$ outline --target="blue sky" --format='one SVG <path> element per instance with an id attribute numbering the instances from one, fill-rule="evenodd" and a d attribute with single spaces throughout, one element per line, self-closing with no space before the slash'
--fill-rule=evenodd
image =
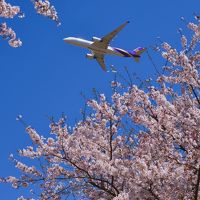
<path id="1" fill-rule="evenodd" d="M 75 121 L 81 118 L 80 113 L 80 108 L 84 106 L 84 101 L 80 94 L 82 91 L 87 97 L 91 97 L 93 87 L 109 96 L 111 94 L 110 90 L 109 83 L 114 77 L 113 73 L 104 73 L 95 61 L 86 59 L 85 56 L 88 51 L 80 48 L 68 45 L 63 42 L 64 37 L 74 36 L 89 39 L 93 36 L 102 37 L 127 20 L 131 21 L 110 45 L 130 50 L 140 46 L 148 47 L 155 44 L 157 35 L 163 40 L 168 41 L 176 47 L 180 49 L 179 35 L 177 31 L 180 26 L 184 29 L 185 25 L 179 18 L 183 15 L 187 21 L 193 20 L 193 14 L 200 6 L 200 2 L 193 0 L 188 1 L 184 0 L 164 1 L 157 0 L 151 1 L 142 0 L 138 1 L 129 0 L 125 1 L 116 0 L 112 1 L 105 0 L 97 1 L 88 0 L 84 1 L 73 0 L 63 1 L 52 1 L 58 12 L 62 25 L 59 27 L 52 21 L 35 13 L 30 1 L 24 3 L 13 0 L 10 3 L 15 4 L 21 3 L 21 7 L 27 17 L 22 20 L 17 18 L 12 20 L 5 20 L 16 32 L 23 42 L 23 46 L 16 49 L 10 47 L 4 39 L 0 38 L 0 57 L 1 61 L 0 70 L 0 90 L 1 94 L 0 101 L 0 125 L 1 129 L 0 152 L 0 176 L 17 175 L 17 171 L 8 159 L 10 153 L 17 154 L 17 150 L 31 144 L 30 140 L 26 134 L 22 125 L 15 120 L 18 114 L 22 114 L 26 123 L 31 125 L 44 135 L 48 136 L 48 130 L 49 121 L 47 116 L 53 116 L 58 119 L 63 111 L 67 116 L 69 124 L 74 124 Z M 145 53 L 139 64 L 134 62 L 133 59 L 106 56 L 106 62 L 107 66 L 114 65 L 120 73 L 124 73 L 123 67 L 127 66 L 130 73 L 135 73 L 142 79 L 155 75 L 155 70 Z M 20 195 L 24 193 L 20 190 L 15 190 L 6 185 L 0 185 L 0 198 L 6 200 L 13 200 Z M 150 51 L 155 63 L 159 66 L 165 62 L 157 55 L 154 52 Z M 0 23 L 4 21 L 4 19 L 0 19 Z"/>

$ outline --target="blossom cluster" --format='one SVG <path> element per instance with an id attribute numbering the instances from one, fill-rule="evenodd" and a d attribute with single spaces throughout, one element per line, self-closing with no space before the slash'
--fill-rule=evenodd
<path id="1" fill-rule="evenodd" d="M 175 84 L 179 83 L 181 85 L 189 85 L 189 86 L 194 88 L 199 87 L 200 83 L 199 78 L 199 70 L 200 66 L 199 64 L 200 56 L 199 51 L 195 52 L 195 48 L 198 43 L 199 43 L 200 39 L 200 21 L 198 21 L 198 24 L 193 23 L 189 22 L 188 27 L 193 33 L 191 40 L 190 42 L 185 35 L 182 35 L 181 38 L 182 50 L 179 52 L 169 44 L 165 42 L 163 45 L 163 49 L 165 50 L 162 54 L 163 57 L 169 61 L 172 65 L 170 66 L 164 66 L 165 70 L 169 72 L 168 76 L 164 75 L 158 78 L 162 81 L 163 80 L 169 83 Z"/>
<path id="2" fill-rule="evenodd" d="M 9 45 L 13 47 L 18 47 L 22 45 L 22 41 L 21 43 L 20 39 L 16 39 L 16 33 L 10 28 L 8 28 L 6 23 L 2 23 L 1 25 L 0 23 L 0 35 L 5 39 L 9 39 Z M 3 0 L 0 0 L 0 17 L 8 18 L 12 18 L 21 12 L 19 6 L 12 6 L 11 4 L 7 3 Z"/>
<path id="3" fill-rule="evenodd" d="M 54 6 L 52 6 L 48 0 L 42 1 L 44 0 L 32 0 L 32 1 L 37 12 L 38 13 L 47 17 L 48 17 L 53 20 L 59 25 L 60 25 L 60 22 L 56 11 Z"/>
<path id="4" fill-rule="evenodd" d="M 16 15 L 20 13 L 20 9 L 19 6 L 13 6 L 10 4 L 5 2 L 5 0 L 0 0 L 0 17 L 8 18 L 12 18 Z"/>
<path id="5" fill-rule="evenodd" d="M 0 23 L 0 37 L 1 35 L 4 39 L 8 39 L 9 40 L 8 42 L 10 46 L 14 47 L 18 47 L 22 45 L 22 44 L 21 40 L 16 38 L 16 34 L 11 28 L 7 27 L 7 24 L 6 23 L 2 23 L 1 25 Z"/>

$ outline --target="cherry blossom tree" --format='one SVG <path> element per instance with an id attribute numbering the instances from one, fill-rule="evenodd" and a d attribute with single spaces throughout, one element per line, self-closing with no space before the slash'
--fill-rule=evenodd
<path id="1" fill-rule="evenodd" d="M 60 22 L 56 11 L 54 7 L 55 6 L 52 6 L 48 0 L 42 1 L 44 0 L 30 0 L 32 1 L 37 13 L 47 17 L 53 20 L 59 25 L 60 25 Z M 18 15 L 19 18 L 23 18 L 25 16 L 23 12 L 21 10 L 19 6 L 13 6 L 5 1 L 6 0 L 0 0 L 0 17 L 5 18 L 13 18 Z M 12 29 L 8 27 L 6 23 L 5 22 L 0 24 L 0 36 L 5 39 L 8 39 L 8 42 L 10 46 L 14 47 L 18 47 L 22 45 L 22 41 L 19 39 L 17 39 L 16 34 Z"/>
<path id="2" fill-rule="evenodd" d="M 50 128 L 50 135 L 46 138 L 40 134 L 32 127 L 25 124 L 20 115 L 18 119 L 24 124 L 33 144 L 19 151 L 20 156 L 29 158 L 33 161 L 33 165 L 29 166 L 18 160 L 13 155 L 9 156 L 17 169 L 21 170 L 21 177 L 10 176 L 5 178 L 1 178 L 1 182 L 11 183 L 14 188 L 24 187 L 31 189 L 32 197 L 26 198 L 22 196 L 17 199 L 22 200 L 34 198 L 59 200 L 73 195 L 79 199 L 104 200 L 142 200 L 198 200 L 200 196 L 199 186 L 200 182 L 200 79 L 199 75 L 200 63 L 200 52 L 196 50 L 200 39 L 200 22 L 198 18 L 196 23 L 189 23 L 188 27 L 193 33 L 191 40 L 182 34 L 181 39 L 182 49 L 179 51 L 168 43 L 163 43 L 161 54 L 166 61 L 163 73 L 158 75 L 156 83 L 149 82 L 144 89 L 132 84 L 125 90 L 117 80 L 112 82 L 113 94 L 110 101 L 104 94 L 99 94 L 97 99 L 88 100 L 87 104 L 93 111 L 82 119 L 72 128 L 67 124 L 64 116 L 57 122 L 51 119 Z"/>

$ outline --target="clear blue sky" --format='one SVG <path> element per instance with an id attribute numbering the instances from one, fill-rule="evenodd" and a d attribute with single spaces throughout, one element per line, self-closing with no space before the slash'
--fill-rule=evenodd
<path id="1" fill-rule="evenodd" d="M 16 31 L 18 36 L 23 40 L 23 47 L 15 49 L 8 46 L 7 42 L 0 38 L 0 58 L 1 62 L 0 67 L 0 125 L 1 129 L 0 152 L 0 176 L 17 175 L 17 171 L 8 159 L 10 153 L 16 154 L 17 150 L 31 144 L 30 140 L 24 131 L 23 126 L 15 120 L 18 114 L 22 114 L 26 122 L 36 128 L 42 135 L 47 135 L 49 122 L 46 116 L 53 116 L 58 119 L 63 111 L 68 117 L 68 123 L 73 124 L 76 119 L 80 119 L 80 108 L 84 106 L 84 101 L 80 94 L 81 92 L 85 93 L 87 97 L 91 97 L 91 89 L 95 88 L 99 91 L 110 95 L 109 83 L 113 78 L 113 74 L 103 72 L 95 61 L 86 59 L 85 55 L 88 51 L 80 48 L 68 45 L 63 42 L 63 37 L 74 36 L 90 39 L 93 36 L 101 37 L 111 31 L 122 23 L 127 20 L 132 21 L 126 27 L 115 39 L 111 45 L 131 50 L 139 46 L 143 46 L 147 47 L 154 44 L 158 35 L 163 40 L 168 41 L 180 49 L 179 36 L 177 32 L 179 27 L 184 27 L 184 23 L 179 19 L 183 15 L 187 21 L 193 20 L 193 12 L 197 12 L 200 7 L 200 2 L 193 0 L 188 1 L 184 0 L 164 1 L 156 0 L 150 1 L 144 0 L 136 1 L 132 0 L 122 1 L 116 0 L 110 1 L 106 0 L 96 1 L 89 0 L 83 1 L 74 0 L 62 1 L 52 1 L 58 11 L 62 24 L 59 28 L 54 22 L 36 14 L 30 1 L 21 2 L 12 0 L 11 3 L 16 4 L 21 3 L 22 8 L 26 14 L 26 18 L 22 20 L 18 19 L 10 20 L 6 20 L 8 24 Z M 138 77 L 145 78 L 154 75 L 155 71 L 146 54 L 145 53 L 139 64 L 134 62 L 133 59 L 107 56 L 106 63 L 108 66 L 112 64 L 116 66 L 117 70 L 123 73 L 123 67 L 126 65 L 131 73 L 137 73 Z M 18 196 L 24 193 L 20 190 L 14 190 L 10 186 L 0 185 L 0 199 L 5 200 L 14 200 Z M 164 63 L 155 53 L 151 53 L 157 64 Z M 5 19 L 0 19 L 1 23 Z"/>

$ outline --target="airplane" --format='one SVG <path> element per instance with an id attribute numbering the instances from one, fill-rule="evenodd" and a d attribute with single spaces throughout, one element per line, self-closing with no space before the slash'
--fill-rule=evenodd
<path id="1" fill-rule="evenodd" d="M 120 48 L 114 47 L 109 46 L 109 44 L 114 37 L 130 22 L 128 21 L 127 21 L 121 25 L 117 28 L 108 34 L 101 38 L 96 37 L 92 37 L 92 41 L 89 41 L 84 39 L 73 37 L 68 37 L 63 39 L 64 41 L 65 42 L 74 45 L 89 49 L 90 51 L 91 49 L 91 54 L 86 54 L 86 58 L 91 59 L 96 59 L 99 64 L 104 71 L 106 71 L 106 66 L 104 60 L 104 55 L 107 54 L 125 57 L 133 57 L 136 62 L 140 62 L 139 61 L 140 56 L 146 49 L 147 48 L 139 47 L 133 50 L 129 51 L 124 50 Z"/>

